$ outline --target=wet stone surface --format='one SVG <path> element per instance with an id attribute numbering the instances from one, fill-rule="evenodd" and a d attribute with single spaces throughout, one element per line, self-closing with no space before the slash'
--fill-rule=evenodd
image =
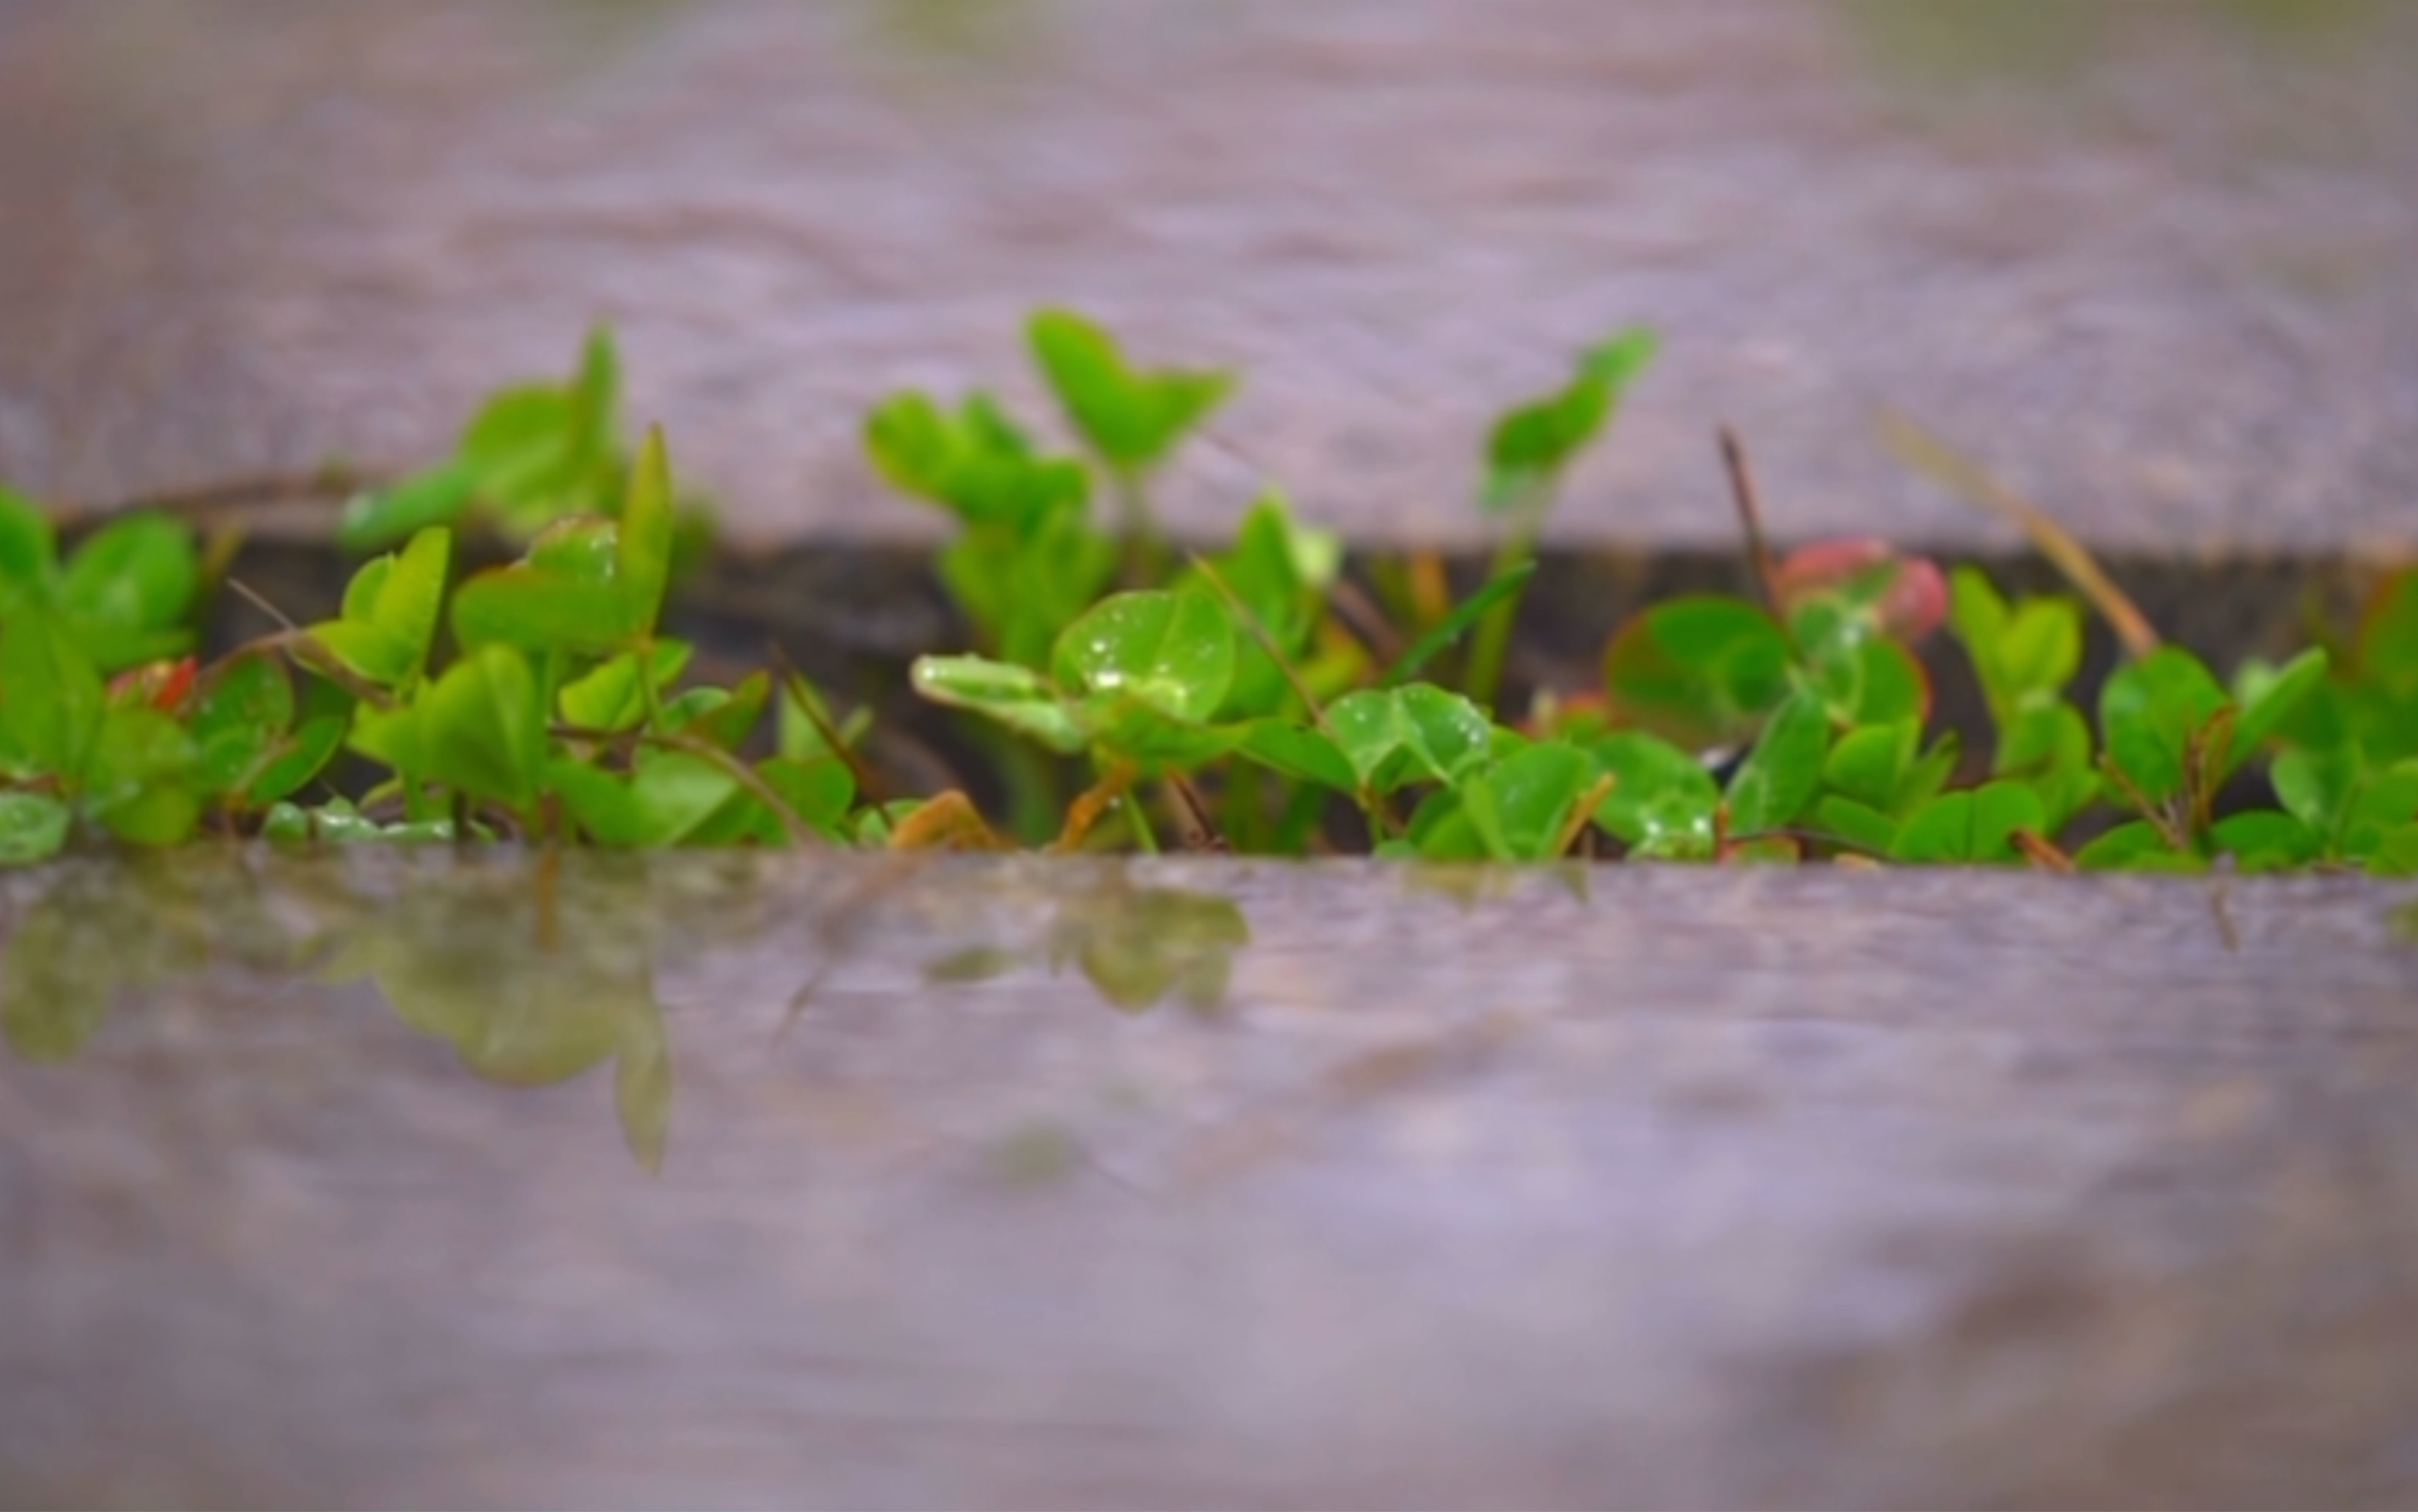
<path id="1" fill-rule="evenodd" d="M 821 7 L 99 7 L 27 1 L 0 18 L 0 477 L 86 504 L 349 457 L 395 465 L 430 456 L 490 385 L 567 369 L 586 322 L 608 316 L 625 331 L 635 416 L 660 419 L 744 541 L 917 536 L 937 523 L 875 489 L 857 451 L 860 417 L 891 386 L 995 383 L 1033 409 L 1017 328 L 1036 301 L 1079 300 L 1153 357 L 1240 363 L 1248 384 L 1169 489 L 1179 525 L 1219 533 L 1265 475 L 1362 539 L 1470 539 L 1477 441 L 1494 408 L 1560 380 L 1570 351 L 1631 319 L 1659 324 L 1670 344 L 1608 450 L 1581 469 L 1556 528 L 1570 540 L 1703 544 L 1730 539 L 1709 430 L 1730 419 L 1754 447 L 1780 534 L 1858 530 L 2006 544 L 2012 538 L 1896 466 L 1872 438 L 1876 405 L 1909 408 L 2107 545 L 2169 551 L 2418 549 L 2417 11 L 2384 0 L 2211 0 L 2120 8 L 2075 0 L 1605 6 L 1587 0 L 836 0 Z"/>
<path id="2" fill-rule="evenodd" d="M 566 864 L 547 908 L 527 860 L 207 851 L 175 865 L 7 878 L 0 1006 L 0 1498 L 14 1504 L 2407 1504 L 2417 1492 L 2418 944 L 2395 932 L 2413 895 L 2368 883 L 1634 868 L 1503 877 L 1372 866 L 689 859 Z"/>

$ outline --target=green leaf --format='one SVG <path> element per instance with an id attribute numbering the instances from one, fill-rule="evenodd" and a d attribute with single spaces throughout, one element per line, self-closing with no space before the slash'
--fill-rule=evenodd
<path id="1" fill-rule="evenodd" d="M 2324 848 L 2324 837 L 2296 817 L 2275 810 L 2247 810 L 2218 820 L 2210 828 L 2210 846 L 2214 854 L 2234 856 L 2241 871 L 2253 874 L 2296 867 L 2319 859 Z"/>
<path id="2" fill-rule="evenodd" d="M 619 527 L 618 579 L 626 602 L 627 633 L 638 638 L 651 634 L 661 611 L 669 578 L 676 528 L 669 466 L 661 426 L 650 428 L 633 468 Z"/>
<path id="3" fill-rule="evenodd" d="M 736 776 L 721 764 L 684 751 L 647 753 L 635 765 L 629 786 L 642 828 L 642 845 L 658 848 L 681 845 L 740 790 Z"/>
<path id="4" fill-rule="evenodd" d="M 1091 605 L 1115 572 L 1118 551 L 1115 542 L 1091 529 L 1077 512 L 1062 511 L 1040 521 L 1029 536 L 986 531 L 969 533 L 943 549 L 938 566 L 950 593 L 1005 659 L 1037 669 L 1047 667 L 1052 647 L 1063 630 Z"/>
<path id="5" fill-rule="evenodd" d="M 2188 776 L 2185 762 L 2189 744 L 2230 704 L 2224 691 L 2198 658 L 2176 647 L 2163 647 L 2113 673 L 2101 690 L 2100 723 L 2106 754 L 2149 802 L 2160 803 L 2184 791 Z"/>
<path id="6" fill-rule="evenodd" d="M 2019 858 L 2012 838 L 2018 829 L 2039 833 L 2044 818 L 2039 798 L 2024 784 L 2003 780 L 1988 783 L 1974 790 L 1945 793 L 1921 805 L 1900 826 L 1890 851 L 1894 859 L 1910 862 L 1961 863 L 2012 861 Z"/>
<path id="7" fill-rule="evenodd" d="M 1337 701 L 1325 712 L 1338 747 L 1361 784 L 1371 784 L 1385 793 L 1413 781 L 1454 782 L 1489 758 L 1492 726 L 1483 712 L 1466 698 L 1421 682 L 1399 689 L 1356 691 Z"/>
<path id="8" fill-rule="evenodd" d="M 56 572 L 55 529 L 48 516 L 31 499 L 0 484 L 0 603 L 19 595 L 49 591 Z"/>
<path id="9" fill-rule="evenodd" d="M 1693 756 L 1659 738 L 1641 731 L 1609 733 L 1587 741 L 1584 747 L 1599 769 L 1615 779 L 1611 792 L 1597 805 L 1595 823 L 1628 845 L 1633 857 L 1697 860 L 1711 855 L 1720 790 L 1714 779 Z"/>
<path id="10" fill-rule="evenodd" d="M 1534 557 L 1515 563 L 1493 575 L 1472 596 L 1456 606 L 1409 648 L 1380 680 L 1382 686 L 1399 685 L 1413 676 L 1430 661 L 1455 643 L 1497 604 L 1520 593 L 1539 566 Z"/>
<path id="11" fill-rule="evenodd" d="M 489 644 L 468 653 L 425 689 L 416 709 L 427 777 L 478 798 L 494 800 L 525 813 L 535 802 L 546 760 L 545 735 L 536 680 L 523 653 L 506 645 Z"/>
<path id="12" fill-rule="evenodd" d="M 1224 700 L 1235 667 L 1234 634 L 1225 607 L 1207 593 L 1188 590 L 1124 592 L 1106 599 L 1065 629 L 1052 650 L 1052 670 L 1060 685 L 1130 700 L 1169 717 L 1196 723 L 1207 720 Z"/>
<path id="13" fill-rule="evenodd" d="M 2400 825 L 2384 834 L 2364 858 L 2366 867 L 2373 876 L 2405 878 L 2418 876 L 2418 823 Z"/>
<path id="14" fill-rule="evenodd" d="M 982 713 L 1064 754 L 1078 754 L 1090 743 L 1091 731 L 1048 680 L 1027 667 L 974 656 L 923 656 L 913 662 L 910 678 L 917 693 L 932 701 Z"/>
<path id="15" fill-rule="evenodd" d="M 1782 705 L 1731 780 L 1727 795 L 1732 832 L 1749 834 L 1786 826 L 1809 805 L 1819 789 L 1829 743 L 1829 719 L 1819 700 L 1801 693 Z"/>
<path id="16" fill-rule="evenodd" d="M 57 584 L 56 603 L 80 623 L 85 651 L 104 674 L 181 649 L 186 638 L 179 631 L 193 603 L 199 586 L 199 565 L 191 529 L 170 516 L 149 512 L 117 517 L 96 532 L 69 559 Z"/>
<path id="17" fill-rule="evenodd" d="M 253 777 L 271 750 L 285 738 L 295 715 L 295 700 L 290 678 L 283 663 L 266 654 L 247 654 L 230 662 L 203 692 L 190 727 L 199 752 L 199 778 L 207 793 L 241 798 L 243 786 Z"/>
<path id="18" fill-rule="evenodd" d="M 1326 722 L 1334 736 L 1333 743 L 1353 772 L 1354 781 L 1344 786 L 1347 790 L 1370 782 L 1379 769 L 1399 750 L 1405 734 L 1400 706 L 1389 691 L 1363 690 L 1348 695 L 1326 709 Z"/>
<path id="19" fill-rule="evenodd" d="M 66 844 L 71 815 L 68 805 L 54 798 L 39 793 L 13 791 L 0 793 L 0 866 L 21 866 L 36 863 L 55 855 Z"/>
<path id="20" fill-rule="evenodd" d="M 360 567 L 349 581 L 338 619 L 310 626 L 309 635 L 352 673 L 385 687 L 400 687 L 418 678 L 424 664 L 437 623 L 450 565 L 451 532 L 433 527 L 416 533 L 401 552 L 375 558 Z"/>
<path id="21" fill-rule="evenodd" d="M 613 848 L 636 848 L 649 845 L 650 824 L 629 782 L 590 764 L 559 756 L 547 763 L 545 785 L 559 794 L 572 820 L 597 844 Z"/>
<path id="22" fill-rule="evenodd" d="M 483 571 L 466 581 L 454 595 L 451 616 L 455 637 L 467 650 L 489 644 L 506 644 L 534 653 L 559 651 L 601 657 L 625 645 L 630 638 L 630 600 L 614 586 L 586 581 L 530 564 L 515 564 Z"/>
<path id="23" fill-rule="evenodd" d="M 1427 683 L 1416 683 L 1391 690 L 1400 719 L 1401 756 L 1410 769 L 1410 777 L 1452 783 L 1480 765 L 1491 754 L 1493 726 L 1483 711 L 1467 698 Z"/>
<path id="24" fill-rule="evenodd" d="M 1502 509 L 1534 496 L 1563 471 L 1570 461 L 1599 431 L 1626 386 L 1649 363 L 1659 347 L 1659 337 L 1645 328 L 1631 328 L 1584 354 L 1572 380 L 1559 390 L 1514 407 L 1497 419 L 1487 444 L 1487 479 L 1481 500 L 1488 509 Z"/>
<path id="25" fill-rule="evenodd" d="M 1792 646 L 1776 621 L 1757 606 L 1729 596 L 1695 596 L 1668 601 L 1632 619 L 1613 640 L 1604 656 L 1607 689 L 1616 716 L 1688 749 L 1700 750 L 1738 740 L 1786 696 Z"/>
<path id="26" fill-rule="evenodd" d="M 386 488 L 360 493 L 347 501 L 339 518 L 337 536 L 341 548 L 353 554 L 373 551 L 405 540 L 421 530 L 455 524 L 476 497 L 479 484 L 478 469 L 457 459 L 404 477 Z"/>
<path id="27" fill-rule="evenodd" d="M 324 679 L 314 677 L 305 679 L 284 754 L 266 763 L 244 796 L 251 802 L 266 802 L 285 797 L 316 776 L 341 749 L 351 727 L 355 702 L 351 693 Z"/>
<path id="28" fill-rule="evenodd" d="M 190 837 L 198 824 L 202 800 L 191 785 L 199 755 L 190 734 L 171 717 L 146 706 L 108 709 L 104 713 L 89 768 L 84 802 L 92 816 L 121 839 L 146 846 L 171 846 Z"/>
<path id="29" fill-rule="evenodd" d="M 2002 730 L 2023 711 L 2055 698 L 2078 670 L 2082 650 L 2082 613 L 2078 604 L 2064 597 L 2027 597 L 2011 608 L 1978 568 L 1958 568 L 1951 577 L 1951 626 L 1970 658 L 1996 724 Z"/>
<path id="30" fill-rule="evenodd" d="M 1583 751 L 1558 742 L 1538 742 L 1466 778 L 1457 787 L 1462 808 L 1491 859 L 1507 863 L 1554 860 L 1574 810 L 1598 778 L 1595 765 Z"/>
<path id="31" fill-rule="evenodd" d="M 2364 772 L 2344 809 L 2337 834 L 2337 849 L 2345 859 L 2366 860 L 2387 844 L 2388 835 L 2418 818 L 2418 758 L 2410 758 L 2382 770 Z"/>
<path id="32" fill-rule="evenodd" d="M 1043 309 L 1032 316 L 1027 332 L 1033 354 L 1071 422 L 1099 455 L 1121 472 L 1138 473 L 1156 465 L 1179 439 L 1228 396 L 1235 383 L 1231 373 L 1204 370 L 1132 371 L 1107 332 L 1077 313 L 1061 309 Z"/>
<path id="33" fill-rule="evenodd" d="M 380 584 L 369 615 L 373 623 L 400 649 L 406 664 L 406 677 L 416 675 L 424 664 L 439 620 L 450 569 L 452 537 L 449 529 L 429 527 L 413 534 Z"/>
<path id="34" fill-rule="evenodd" d="M 1263 719 L 1247 724 L 1237 753 L 1289 778 L 1314 783 L 1348 794 L 1357 791 L 1361 778 L 1338 744 L 1322 733 L 1281 719 Z"/>
<path id="35" fill-rule="evenodd" d="M 1909 720 L 1919 723 L 1928 716 L 1931 699 L 1928 678 L 1916 655 L 1903 643 L 1875 634 L 1843 643 L 1833 643 L 1809 662 L 1810 683 L 1821 694 L 1833 720 L 1849 725 L 1889 724 Z"/>
<path id="36" fill-rule="evenodd" d="M 557 698 L 563 721 L 581 729 L 618 732 L 635 728 L 644 720 L 649 705 L 639 678 L 640 652 L 625 651 L 612 657 L 584 675 L 565 683 Z M 668 686 L 686 666 L 693 650 L 686 643 L 671 639 L 657 639 L 650 649 L 650 680 L 658 690 Z"/>
<path id="37" fill-rule="evenodd" d="M 0 628 L 0 763 L 23 774 L 54 774 L 72 786 L 82 782 L 101 718 L 105 690 L 99 675 L 79 647 L 71 631 L 54 612 L 31 607 L 21 610 Z"/>
<path id="38" fill-rule="evenodd" d="M 903 392 L 882 402 L 867 420 L 866 448 L 878 472 L 901 491 L 947 508 L 971 527 L 996 529 L 1011 540 L 1029 540 L 1049 518 L 1068 513 L 1079 518 L 1088 502 L 1090 477 L 1079 460 L 1037 456 L 1022 435 L 983 393 L 971 396 L 953 419 L 922 392 Z"/>
<path id="39" fill-rule="evenodd" d="M 1897 845 L 1900 827 L 1897 820 L 1865 803 L 1833 791 L 1820 796 L 1809 815 L 1814 828 L 1873 856 L 1891 856 Z"/>
<path id="40" fill-rule="evenodd" d="M 832 840 L 845 842 L 848 816 L 858 795 L 854 773 L 846 762 L 831 756 L 804 758 L 775 755 L 758 764 L 758 774 L 801 819 Z"/>
<path id="41" fill-rule="evenodd" d="M 1884 815 L 1895 811 L 1900 783 L 1914 760 L 1921 731 L 1919 722 L 1903 720 L 1854 728 L 1835 741 L 1825 761 L 1822 779 L 1829 788 Z"/>
<path id="42" fill-rule="evenodd" d="M 771 699 L 770 675 L 761 669 L 750 673 L 729 689 L 699 688 L 683 696 L 677 713 L 671 707 L 665 710 L 665 731 L 700 740 L 726 750 L 735 750 L 753 733 Z"/>
<path id="43" fill-rule="evenodd" d="M 2083 870 L 2134 870 L 2169 872 L 2197 872 L 2206 868 L 2206 859 L 2193 852 L 2175 850 L 2156 827 L 2143 820 L 2135 820 L 2114 826 L 2074 855 L 2074 863 Z"/>
<path id="44" fill-rule="evenodd" d="M 2328 656 L 2321 648 L 2310 648 L 2273 673 L 2244 680 L 2237 704 L 2240 711 L 2223 772 L 2227 775 L 2257 751 L 2266 739 L 2324 681 L 2328 669 Z"/>

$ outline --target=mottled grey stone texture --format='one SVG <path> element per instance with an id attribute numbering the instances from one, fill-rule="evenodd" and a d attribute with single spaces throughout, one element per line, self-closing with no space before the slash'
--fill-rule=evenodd
<path id="1" fill-rule="evenodd" d="M 1556 530 L 1571 541 L 1726 542 L 1730 527 L 1709 431 L 1729 419 L 1753 446 L 1782 535 L 1862 529 L 2002 545 L 2012 536 L 1900 470 L 1872 438 L 1877 405 L 1910 408 L 2110 547 L 2418 549 L 2418 15 L 2401 4 L 1861 0 L 1646 6 L 1560 0 L 834 0 L 816 7 L 11 5 L 0 25 L 0 477 L 84 502 L 352 457 L 407 463 L 442 445 L 477 394 L 502 378 L 567 370 L 585 323 L 609 316 L 625 331 L 635 415 L 668 421 L 678 455 L 748 540 L 916 535 L 935 523 L 874 487 L 855 444 L 860 416 L 892 385 L 996 383 L 1033 408 L 1017 328 L 1034 302 L 1073 299 L 1111 320 L 1145 357 L 1239 363 L 1249 386 L 1168 487 L 1178 523 L 1220 531 L 1264 476 L 1364 538 L 1470 540 L 1477 441 L 1495 407 L 1557 381 L 1575 348 L 1632 319 L 1659 324 L 1670 344 L 1608 450 L 1580 469 Z"/>
<path id="2" fill-rule="evenodd" d="M 2388 923 L 2412 894 L 2366 883 L 1632 868 L 1493 878 L 1367 865 L 671 861 L 566 868 L 546 949 L 531 866 L 422 857 L 283 864 L 236 852 L 171 869 L 12 879 L 1 1000 L 12 1040 L 66 1047 L 23 993 L 45 939 L 134 979 L 72 1060 L 0 1064 L 0 1496 L 14 1504 L 1033 1505 L 2408 1504 L 2418 1496 L 2418 949 Z M 633 1160 L 668 1115 L 660 1175 Z"/>

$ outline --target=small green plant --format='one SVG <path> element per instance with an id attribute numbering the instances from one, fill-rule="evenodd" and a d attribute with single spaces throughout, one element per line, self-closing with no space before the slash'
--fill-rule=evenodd
<path id="1" fill-rule="evenodd" d="M 525 539 L 559 517 L 586 512 L 609 513 L 620 493 L 626 464 L 619 425 L 620 369 L 612 334 L 602 327 L 589 331 L 576 374 L 561 384 L 531 383 L 502 389 L 489 397 L 465 429 L 451 458 L 354 497 L 339 523 L 339 540 L 355 552 L 385 549 L 429 527 L 456 525 L 467 519 Z"/>
<path id="2" fill-rule="evenodd" d="M 917 392 L 883 400 L 864 433 L 876 471 L 954 523 L 935 563 L 973 643 L 914 661 L 912 690 L 960 717 L 969 745 L 994 759 L 1011 832 L 1061 849 L 1178 845 L 1288 855 L 1343 848 L 1427 861 L 1539 862 L 1573 855 L 1729 863 L 1848 860 L 2069 868 L 2336 867 L 2418 874 L 2418 569 L 2387 575 L 2358 622 L 2331 646 L 2221 679 L 2193 654 L 2157 639 L 2067 537 L 2056 552 L 2131 653 L 2087 704 L 2078 690 L 2086 609 L 2062 595 L 2007 600 L 1984 575 L 1857 539 L 1768 554 L 1738 452 L 1731 451 L 1757 595 L 1696 594 L 1649 605 L 1610 637 L 1598 685 L 1504 697 L 1505 652 L 1551 498 L 1656 348 L 1638 329 L 1586 351 L 1565 388 L 1507 412 L 1486 441 L 1484 504 L 1507 523 L 1490 575 L 1457 604 L 1420 561 L 1393 564 L 1398 624 L 1345 580 L 1340 544 L 1265 491 L 1217 549 L 1183 553 L 1163 538 L 1147 500 L 1155 474 L 1233 388 L 1223 372 L 1134 369 L 1106 332 L 1068 311 L 1042 311 L 1028 329 L 1033 355 L 1085 453 L 1054 454 L 986 394 L 947 405 Z M 865 723 L 785 665 L 715 684 L 693 678 L 691 648 L 663 628 L 682 527 L 659 432 L 624 455 L 615 425 L 612 344 L 599 332 L 570 384 L 508 389 L 482 409 L 453 459 L 354 507 L 344 535 L 390 548 L 358 567 L 335 616 L 197 658 L 191 624 L 206 575 L 190 530 L 158 513 L 115 520 L 61 561 L 49 522 L 27 500 L 0 492 L 0 863 L 27 864 L 85 841 L 171 846 L 205 829 L 298 845 L 513 839 L 543 846 L 1010 846 L 962 789 L 902 798 L 878 785 Z M 1987 713 L 1986 750 L 1937 727 L 1920 643 L 1944 628 L 1969 664 Z M 455 527 L 517 541 L 517 558 L 463 575 Z M 1110 527 L 1092 516 L 1099 493 L 1122 504 Z"/>

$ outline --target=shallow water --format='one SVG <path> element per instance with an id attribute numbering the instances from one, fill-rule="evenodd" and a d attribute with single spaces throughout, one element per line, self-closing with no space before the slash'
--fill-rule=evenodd
<path id="1" fill-rule="evenodd" d="M 15 1504 L 985 1504 L 2218 1502 L 2397 1504 L 2417 1490 L 2405 1407 L 2418 1386 L 2417 946 L 2391 935 L 2395 893 L 2370 884 L 1632 868 L 1508 876 L 1390 867 L 702 857 L 568 861 L 547 893 L 527 859 L 228 851 L 143 868 L 65 867 L 0 879 L 8 934 L 0 979 L 0 1495 Z"/>
<path id="2" fill-rule="evenodd" d="M 916 534 L 935 523 L 874 488 L 856 451 L 859 417 L 892 385 L 998 383 L 1030 405 L 1015 332 L 1031 304 L 1072 298 L 1127 329 L 1145 356 L 1240 362 L 1249 384 L 1170 487 L 1179 522 L 1218 530 L 1264 475 L 1365 536 L 1470 537 L 1477 439 L 1494 407 L 1558 380 L 1569 352 L 1628 320 L 1654 321 L 1671 341 L 1608 451 L 1578 475 L 1560 528 L 1591 540 L 1727 542 L 1730 527 L 1707 436 L 1719 419 L 1744 428 L 1782 534 L 1870 527 L 1944 540 L 2009 539 L 1890 462 L 1871 435 L 1877 405 L 1909 407 L 2110 545 L 2418 548 L 2418 24 L 2387 0 L 1996 0 L 1603 6 L 1588 0 L 830 0 L 807 7 L 23 4 L 0 20 L 0 477 L 85 503 L 350 456 L 375 465 L 427 456 L 491 384 L 566 368 L 590 318 L 621 324 L 637 416 L 668 420 L 679 456 L 748 538 Z"/>

